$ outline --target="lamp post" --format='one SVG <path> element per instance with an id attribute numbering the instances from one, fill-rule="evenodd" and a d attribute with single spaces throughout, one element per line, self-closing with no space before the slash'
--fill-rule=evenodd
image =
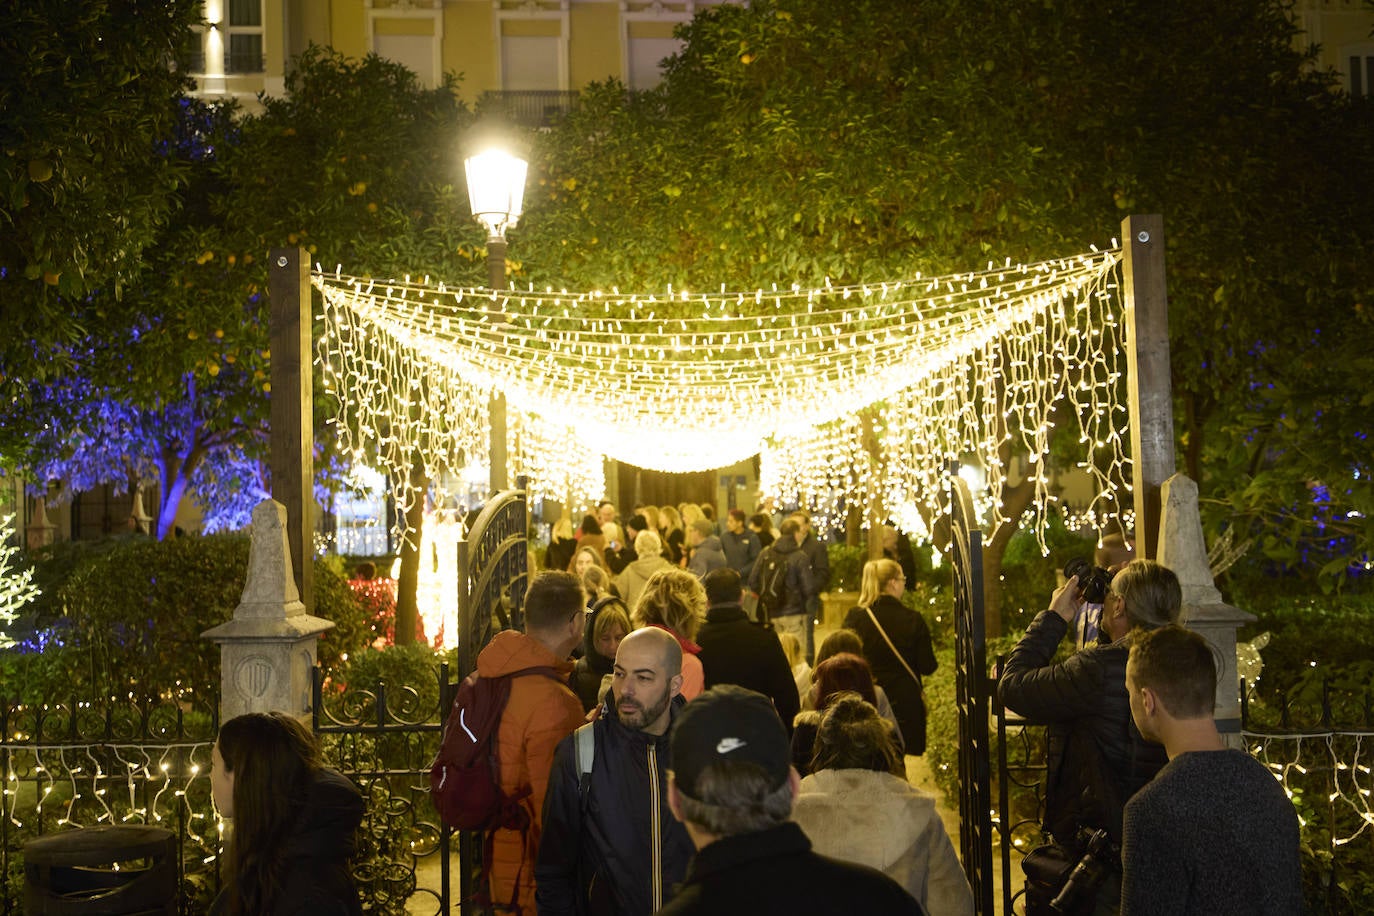
<path id="1" fill-rule="evenodd" d="M 525 160 L 503 149 L 488 146 L 465 160 L 466 178 L 472 214 L 487 230 L 487 249 L 488 287 L 493 290 L 507 289 L 505 270 L 507 243 L 504 233 L 516 224 L 521 213 L 527 168 Z M 507 487 L 507 432 L 505 395 L 499 392 L 493 394 L 489 409 L 490 451 L 490 491 L 493 496 Z M 493 307 L 492 316 L 495 321 L 500 313 Z"/>

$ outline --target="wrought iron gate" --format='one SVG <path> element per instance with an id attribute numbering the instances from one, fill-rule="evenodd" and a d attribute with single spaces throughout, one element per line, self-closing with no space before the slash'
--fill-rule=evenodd
<path id="1" fill-rule="evenodd" d="M 459 620 L 459 679 L 464 678 L 475 669 L 477 655 L 497 629 L 522 628 L 524 595 L 528 582 L 528 560 L 527 543 L 528 521 L 526 492 L 527 478 L 520 477 L 517 489 L 504 491 L 490 499 L 473 524 L 466 539 L 458 544 Z"/>
<path id="2" fill-rule="evenodd" d="M 992 803 L 989 739 L 989 685 L 985 637 L 982 550 L 982 536 L 966 482 L 955 473 L 950 474 L 950 529 L 956 629 L 955 652 L 956 698 L 958 717 L 960 794 L 960 834 L 961 858 L 974 895 L 976 913 L 991 916 L 993 910 Z"/>
<path id="3" fill-rule="evenodd" d="M 523 603 L 529 577 L 527 540 L 528 534 L 527 477 L 518 478 L 517 489 L 504 491 L 490 499 L 471 527 L 467 538 L 458 544 L 459 682 L 475 670 L 478 654 L 498 629 L 523 628 Z M 480 911 L 474 900 L 482 852 L 482 834 L 464 831 L 459 833 L 460 891 L 461 911 L 465 916 Z"/>

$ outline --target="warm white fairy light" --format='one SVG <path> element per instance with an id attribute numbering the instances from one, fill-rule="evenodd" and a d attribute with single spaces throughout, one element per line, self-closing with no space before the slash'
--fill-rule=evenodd
<path id="1" fill-rule="evenodd" d="M 1371 774 L 1365 741 L 1374 737 L 1374 733 L 1366 730 L 1343 730 L 1306 733 L 1269 733 L 1247 731 L 1243 733 L 1250 753 L 1272 771 L 1291 800 L 1304 783 L 1293 775 L 1304 777 L 1310 773 L 1309 766 L 1316 770 L 1329 772 L 1330 780 L 1326 803 L 1334 808 L 1344 807 L 1355 815 L 1358 823 L 1351 833 L 1342 835 L 1334 830 L 1337 822 L 1334 818 L 1328 820 L 1331 849 L 1349 844 L 1363 834 L 1374 822 L 1374 810 L 1371 806 Z M 1303 763 L 1306 742 L 1310 747 L 1308 765 Z M 1300 823 L 1304 828 L 1308 824 L 1299 814 Z"/>
<path id="2" fill-rule="evenodd" d="M 188 836 L 196 842 L 207 842 L 195 830 L 195 822 L 207 818 L 206 812 L 194 810 L 187 800 L 187 791 L 201 774 L 201 766 L 194 762 L 197 757 L 210 758 L 211 742 L 188 742 L 145 746 L 121 743 L 106 743 L 45 745 L 27 743 L 24 734 L 14 733 L 0 742 L 9 763 L 5 777 L 6 788 L 0 798 L 0 816 L 18 828 L 26 825 L 18 804 L 19 768 L 25 764 L 35 776 L 40 775 L 46 783 L 35 787 L 36 796 L 32 811 L 38 818 L 58 784 L 58 774 L 65 774 L 65 810 L 55 821 L 60 826 L 89 826 L 78 820 L 77 805 L 85 799 L 98 803 L 91 825 L 135 822 L 157 824 L 174 815 L 168 806 L 184 806 Z M 172 761 L 180 753 L 192 759 L 184 775 L 175 774 Z M 149 805 L 139 804 L 140 795 L 150 783 L 158 784 Z M 106 772 L 100 758 L 112 763 L 112 772 Z M 112 799 L 125 795 L 124 801 L 112 807 Z M 119 787 L 117 795 L 111 794 L 107 786 Z M 153 761 L 153 752 L 161 753 L 156 765 Z M 169 791 L 175 802 L 163 801 Z"/>
<path id="3" fill-rule="evenodd" d="M 438 480 L 487 450 L 486 402 L 491 390 L 504 392 L 519 436 L 514 463 L 544 495 L 574 501 L 599 495 L 601 454 L 654 470 L 687 471 L 725 466 L 764 449 L 766 490 L 819 508 L 859 493 L 865 502 L 930 506 L 948 454 L 974 453 L 987 469 L 990 492 L 1005 479 L 997 448 L 1012 440 L 1039 457 L 1049 454 L 1047 417 L 1054 400 L 1067 399 L 1076 412 L 1102 407 L 1083 427 L 1114 456 L 1102 479 L 1121 479 L 1122 448 L 1114 427 L 1125 425 L 1112 393 L 1115 367 L 1114 281 L 1118 250 L 1050 261 L 933 278 L 745 293 L 640 295 L 490 290 L 413 281 L 381 281 L 315 274 L 325 305 L 326 332 L 318 345 L 327 388 L 338 397 L 340 434 L 350 446 L 373 446 L 388 467 L 407 470 L 418 459 L 428 479 Z M 855 412 L 879 402 L 872 441 L 855 451 Z M 399 501 L 406 506 L 418 495 L 406 474 L 394 474 Z M 1038 492 L 1046 496 L 1043 464 L 1033 464 Z"/>
<path id="4" fill-rule="evenodd" d="M 763 452 L 761 490 L 786 500 L 818 508 L 822 516 L 837 513 L 841 496 L 847 505 L 857 500 L 866 514 L 875 507 L 909 533 L 921 532 L 943 509 L 946 474 L 972 457 L 980 463 L 984 484 L 974 491 L 975 507 L 991 529 L 1008 520 L 1000 498 L 1006 483 L 1026 481 L 1034 486 L 1032 530 L 1043 534 L 1048 513 L 1058 511 L 1046 467 L 1054 421 L 1067 422 L 1077 433 L 1085 458 L 1078 464 L 1097 484 L 1086 513 L 1101 519 L 1116 518 L 1130 501 L 1117 495 L 1128 464 L 1123 438 L 1128 413 L 1119 398 L 1124 361 L 1115 260 L 1096 262 L 1101 269 L 1090 277 L 1076 275 L 1052 295 L 1035 294 L 1037 307 L 1003 315 L 995 335 L 983 334 L 947 351 L 948 359 L 879 403 L 870 405 L 864 418 L 852 417 L 817 427 L 798 437 L 780 436 Z M 1015 469 L 1007 466 L 1007 456 L 1020 456 Z"/>

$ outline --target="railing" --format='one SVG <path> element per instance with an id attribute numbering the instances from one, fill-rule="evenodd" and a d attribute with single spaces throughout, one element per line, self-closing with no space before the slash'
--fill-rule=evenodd
<path id="1" fill-rule="evenodd" d="M 479 114 L 502 114 L 508 120 L 523 127 L 540 128 L 552 127 L 560 119 L 576 108 L 579 96 L 578 91 L 548 90 L 485 91 L 477 101 L 476 109 Z"/>
<path id="2" fill-rule="evenodd" d="M 184 915 L 204 913 L 219 887 L 217 867 L 221 841 L 212 804 L 209 779 L 211 752 L 218 726 L 214 708 L 182 698 L 138 701 L 109 700 L 98 704 L 76 700 L 40 706 L 7 705 L 0 708 L 0 868 L 4 881 L 0 910 L 6 916 L 21 913 L 23 894 L 22 848 L 26 841 L 64 830 L 98 825 L 143 824 L 170 828 L 178 838 L 179 912 Z"/>
<path id="3" fill-rule="evenodd" d="M 998 799 L 995 826 L 999 841 L 1001 880 L 1001 912 L 1008 916 L 1023 912 L 1024 878 L 1019 868 L 1014 868 L 1025 854 L 1044 840 L 1041 829 L 1044 813 L 1046 766 L 1046 726 L 1030 723 L 1007 710 L 997 701 L 995 716 L 996 721 L 998 776 Z M 1004 669 L 1004 658 L 999 656 L 996 665 L 998 673 Z"/>
<path id="4" fill-rule="evenodd" d="M 1292 797 L 1301 817 L 1307 902 L 1325 912 L 1374 912 L 1374 821 L 1372 768 L 1374 753 L 1374 687 L 1336 689 L 1327 680 L 1313 680 L 1310 690 L 1282 693 L 1269 703 L 1254 701 L 1250 688 L 1241 692 L 1243 733 L 1246 750 L 1271 769 Z M 1046 727 L 1025 722 L 999 706 L 995 711 L 998 751 L 998 798 L 996 827 L 1001 843 L 1002 913 L 1023 913 L 1024 880 L 1017 865 L 1021 856 L 1042 841 L 1040 826 L 1044 812 Z"/>
<path id="5" fill-rule="evenodd" d="M 1276 696 L 1269 702 L 1253 699 L 1249 688 L 1241 690 L 1242 733 L 1248 750 L 1280 780 L 1299 813 L 1303 836 L 1304 867 L 1307 877 L 1308 906 L 1321 907 L 1323 912 L 1374 912 L 1374 793 L 1374 687 L 1369 684 L 1335 686 L 1330 679 L 1309 676 L 1304 685 Z"/>

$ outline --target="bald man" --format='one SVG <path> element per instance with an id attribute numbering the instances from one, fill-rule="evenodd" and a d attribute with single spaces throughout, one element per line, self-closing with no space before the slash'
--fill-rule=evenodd
<path id="1" fill-rule="evenodd" d="M 668 732 L 685 703 L 680 697 L 682 653 L 678 641 L 665 630 L 649 627 L 632 632 L 618 646 L 610 691 L 597 719 L 561 742 L 556 753 L 543 812 L 543 830 L 535 873 L 538 914 L 587 914 L 591 916 L 647 916 L 661 908 L 684 877 L 694 848 L 684 826 L 673 818 L 667 804 Z"/>

